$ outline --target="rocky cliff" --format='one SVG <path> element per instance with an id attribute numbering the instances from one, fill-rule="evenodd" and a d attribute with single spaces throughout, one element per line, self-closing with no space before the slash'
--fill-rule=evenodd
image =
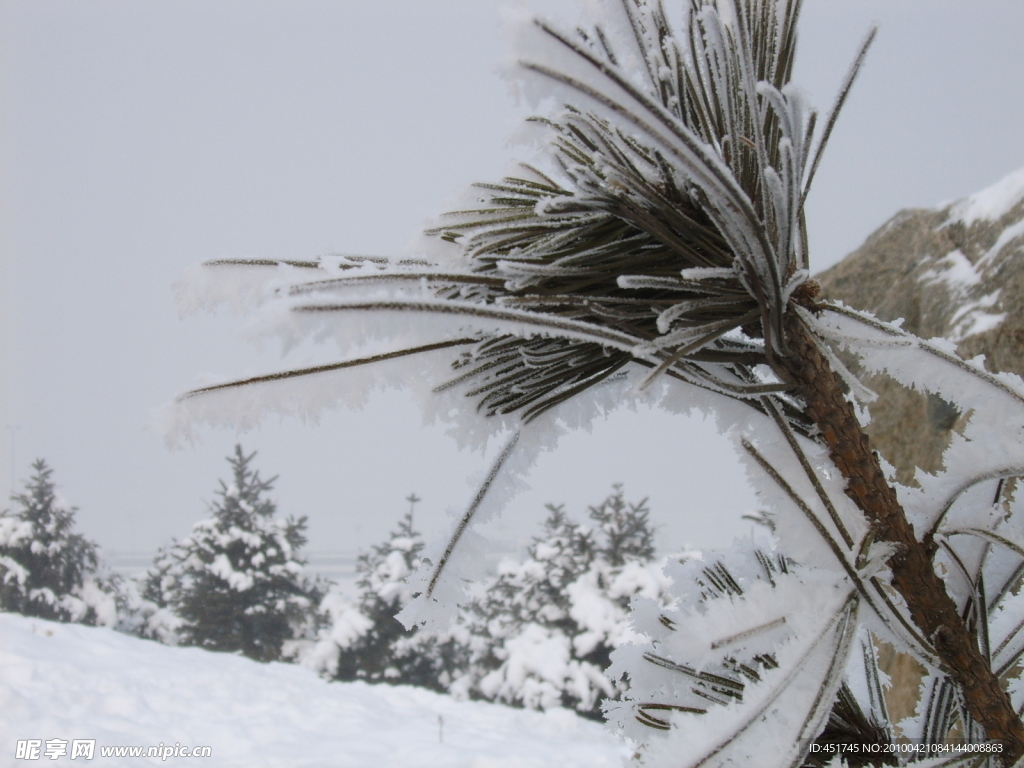
<path id="1" fill-rule="evenodd" d="M 905 210 L 894 216 L 840 263 L 817 276 L 825 295 L 888 320 L 904 319 L 904 328 L 924 338 L 939 336 L 954 340 L 964 358 L 984 355 L 987 368 L 994 371 L 1012 371 L 1024 377 L 1024 168 L 979 193 L 937 209 Z M 933 472 L 941 468 L 941 452 L 963 415 L 939 398 L 928 398 L 905 389 L 890 380 L 877 377 L 866 382 L 880 394 L 869 429 L 874 446 L 898 469 L 900 480 L 911 482 L 916 467 Z"/>

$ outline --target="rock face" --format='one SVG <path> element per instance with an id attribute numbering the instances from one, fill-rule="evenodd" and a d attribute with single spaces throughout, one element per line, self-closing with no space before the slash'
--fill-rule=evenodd
<path id="1" fill-rule="evenodd" d="M 960 354 L 966 358 L 984 354 L 986 366 L 993 371 L 1012 371 L 1024 377 L 1024 168 L 972 196 L 939 209 L 902 210 L 840 263 L 817 276 L 825 296 L 873 313 L 888 321 L 904 318 L 903 328 L 925 338 L 940 336 L 957 342 Z M 875 377 L 865 382 L 881 396 L 872 410 L 872 422 L 868 429 L 874 446 L 897 468 L 900 481 L 912 482 L 916 467 L 932 473 L 941 468 L 941 454 L 962 416 L 953 406 L 934 396 L 926 397 L 906 389 L 887 378 Z"/>

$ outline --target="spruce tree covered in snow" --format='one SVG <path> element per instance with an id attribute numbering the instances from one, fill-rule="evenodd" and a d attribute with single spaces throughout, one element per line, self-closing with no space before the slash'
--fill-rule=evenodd
<path id="1" fill-rule="evenodd" d="M 185 417 L 219 420 L 225 411 L 245 422 L 262 395 L 266 408 L 305 414 L 379 384 L 382 376 L 434 391 L 439 414 L 460 424 L 460 435 L 477 446 L 502 433 L 508 441 L 465 513 L 416 579 L 423 592 L 401 615 L 412 624 L 438 626 L 463 598 L 474 549 L 470 526 L 500 510 L 512 486 L 501 472 L 521 473 L 565 428 L 582 425 L 614 405 L 639 399 L 675 412 L 705 411 L 733 438 L 771 515 L 782 550 L 801 564 L 784 572 L 765 566 L 756 553 L 777 545 L 741 549 L 730 589 L 701 590 L 687 570 L 674 573 L 678 610 L 670 616 L 656 600 L 639 606 L 636 619 L 647 640 L 616 653 L 631 683 L 625 704 L 612 712 L 615 725 L 637 740 L 645 763 L 665 766 L 799 765 L 849 690 L 867 696 L 865 686 L 845 686 L 864 626 L 929 669 L 913 731 L 927 741 L 986 739 L 1001 746 L 998 756 L 952 755 L 941 763 L 1017 763 L 1024 755 L 1024 625 L 1018 591 L 1024 544 L 1024 515 L 1009 479 L 1024 475 L 1024 380 L 960 358 L 950 340 L 923 340 L 890 323 L 822 299 L 811 270 L 804 206 L 829 136 L 874 34 L 869 32 L 829 114 L 821 122 L 792 80 L 801 0 L 615 0 L 590 6 L 598 16 L 565 28 L 537 19 L 521 25 L 518 65 L 528 95 L 554 98 L 559 111 L 534 121 L 547 155 L 497 183 L 481 184 L 467 206 L 444 217 L 425 253 L 396 261 L 328 256 L 312 262 L 212 264 L 208 272 L 264 274 L 267 288 L 258 297 L 291 342 L 304 329 L 312 338 L 336 338 L 344 350 L 390 338 L 394 344 L 361 357 L 198 389 L 180 400 Z M 940 398 L 964 414 L 963 432 L 951 436 L 940 473 L 902 485 L 870 445 L 863 406 L 874 398 L 842 360 L 856 359 L 858 370 Z M 470 398 L 475 408 L 456 408 L 456 394 Z M 208 295 L 211 304 L 225 297 L 219 287 Z M 253 282 L 236 281 L 252 297 Z"/>
<path id="2" fill-rule="evenodd" d="M 325 625 L 314 648 L 305 652 L 301 660 L 331 677 L 344 681 L 361 680 L 415 685 L 441 691 L 446 690 L 465 663 L 465 650 L 457 640 L 417 630 L 407 630 L 395 617 L 409 602 L 415 590 L 406 581 L 420 566 L 424 540 L 413 524 L 414 508 L 418 499 L 414 494 L 409 496 L 410 508 L 384 543 L 374 546 L 370 552 L 359 555 L 356 563 L 358 600 L 354 603 L 336 590 L 328 593 L 321 605 Z"/>
<path id="3" fill-rule="evenodd" d="M 75 509 L 59 499 L 51 477 L 53 472 L 42 458 L 32 464 L 34 473 L 22 493 L 12 496 L 16 506 L 0 513 L 0 609 L 58 621 L 113 625 L 117 620 L 116 590 L 111 580 L 98 575 L 99 559 L 96 544 L 74 531 Z"/>
<path id="4" fill-rule="evenodd" d="M 612 493 L 598 506 L 590 508 L 589 515 L 603 535 L 599 554 L 610 566 L 619 567 L 630 561 L 650 561 L 654 556 L 654 529 L 650 522 L 646 499 L 636 504 L 625 502 L 621 484 L 614 484 Z"/>
<path id="5" fill-rule="evenodd" d="M 627 503 L 619 485 L 600 505 L 590 508 L 591 527 L 573 522 L 561 506 L 549 505 L 542 535 L 534 539 L 523 562 L 505 561 L 484 596 L 469 606 L 469 632 L 474 655 L 469 675 L 459 683 L 473 695 L 532 708 L 571 707 L 591 717 L 600 717 L 602 700 L 615 694 L 622 688 L 605 676 L 613 648 L 634 637 L 628 626 L 629 601 L 638 593 L 657 601 L 663 585 L 659 564 L 654 562 L 653 532 L 645 502 Z"/>
<path id="6" fill-rule="evenodd" d="M 277 518 L 275 502 L 266 497 L 276 478 L 264 480 L 250 466 L 256 452 L 246 455 L 239 444 L 228 461 L 233 474 L 229 483 L 223 482 L 211 507 L 212 517 L 196 524 L 188 537 L 160 551 L 144 582 L 143 597 L 169 613 L 163 615 L 163 632 L 174 631 L 180 643 L 214 650 L 238 652 L 262 662 L 280 659 L 283 643 L 309 632 L 312 612 L 320 593 L 304 575 L 304 561 L 299 552 L 305 541 L 306 518 Z M 160 616 L 151 617 L 151 633 L 158 634 Z"/>

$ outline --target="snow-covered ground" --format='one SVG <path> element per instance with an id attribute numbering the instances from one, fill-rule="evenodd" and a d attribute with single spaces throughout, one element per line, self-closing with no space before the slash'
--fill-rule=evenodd
<path id="1" fill-rule="evenodd" d="M 43 621 L 0 612 L 0 766 L 21 766 L 40 763 L 15 757 L 18 740 L 40 739 L 43 743 L 39 759 L 43 764 L 88 764 L 70 758 L 72 739 L 95 739 L 94 765 L 117 766 L 200 764 L 209 766 L 330 768 L 356 766 L 514 768 L 622 766 L 630 750 L 598 724 L 561 709 L 542 713 L 477 702 L 464 702 L 416 688 L 356 683 L 328 683 L 299 665 L 257 663 L 242 657 L 190 648 L 172 648 L 105 629 Z M 211 746 L 211 758 L 102 757 L 101 747 L 155 745 Z M 68 740 L 68 754 L 51 761 L 44 753 L 47 739 Z"/>

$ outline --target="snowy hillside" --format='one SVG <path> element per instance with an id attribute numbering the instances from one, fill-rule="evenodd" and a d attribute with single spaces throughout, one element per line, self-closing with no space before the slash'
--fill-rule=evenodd
<path id="1" fill-rule="evenodd" d="M 212 756 L 200 761 L 207 766 L 271 767 L 398 766 L 402 768 L 460 766 L 483 768 L 601 767 L 622 765 L 630 751 L 603 727 L 562 709 L 541 713 L 476 702 L 461 702 L 420 689 L 358 683 L 328 683 L 298 665 L 257 663 L 241 657 L 189 648 L 172 648 L 100 628 L 55 623 L 0 612 L 0 766 L 34 764 L 16 757 L 17 741 L 32 739 L 69 741 L 68 754 L 51 761 L 41 754 L 46 765 L 71 764 L 70 740 L 96 739 L 94 766 L 171 765 L 188 761 L 181 758 L 100 757 L 103 747 L 176 745 L 212 747 Z"/>

